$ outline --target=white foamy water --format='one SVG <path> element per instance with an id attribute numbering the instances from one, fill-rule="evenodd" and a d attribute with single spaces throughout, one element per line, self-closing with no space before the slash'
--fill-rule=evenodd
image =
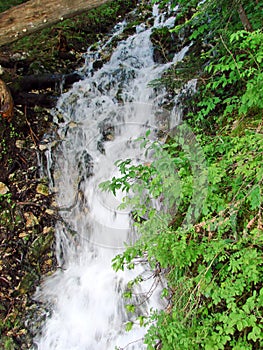
<path id="1" fill-rule="evenodd" d="M 119 174 L 114 163 L 118 160 L 130 158 L 135 163 L 148 161 L 143 151 L 135 140 L 150 129 L 153 140 L 159 130 L 167 131 L 171 122 L 175 125 L 175 121 L 169 121 L 170 115 L 159 108 L 166 91 L 156 91 L 147 84 L 153 80 L 159 78 L 171 63 L 157 65 L 153 60 L 153 50 L 150 38 L 152 28 L 147 29 L 144 24 L 137 27 L 137 33 L 119 43 L 109 62 L 96 72 L 91 70 L 87 72 L 87 78 L 74 85 L 71 90 L 60 98 L 56 111 L 64 120 L 59 129 L 60 143 L 54 154 L 54 179 L 51 184 L 57 194 L 56 199 L 64 223 L 58 222 L 56 229 L 56 241 L 57 259 L 61 268 L 52 276 L 44 280 L 36 295 L 37 299 L 50 305 L 51 313 L 35 339 L 37 350 L 112 350 L 116 347 L 128 349 L 146 349 L 143 340 L 145 329 L 135 325 L 130 333 L 125 331 L 125 323 L 135 320 L 136 315 L 127 314 L 122 296 L 129 280 L 141 275 L 147 279 L 137 291 L 140 295 L 137 301 L 138 305 L 146 298 L 154 280 L 148 278 L 152 273 L 146 264 L 139 264 L 134 270 L 115 273 L 111 267 L 111 259 L 124 250 L 124 242 L 133 242 L 136 238 L 131 226 L 129 209 L 122 211 L 117 208 L 122 201 L 123 194 L 118 190 L 116 197 L 109 193 L 101 192 L 97 185 Z M 137 310 L 137 316 L 141 314 L 149 314 L 149 308 L 160 308 L 159 287 L 148 302 L 142 304 Z M 155 25 L 160 26 L 162 22 L 154 6 Z M 91 67 L 94 54 L 87 52 L 87 67 Z M 183 57 L 187 48 L 174 57 L 174 62 Z M 48 155 L 48 168 L 53 159 Z M 171 19 L 166 25 L 172 24 Z"/>

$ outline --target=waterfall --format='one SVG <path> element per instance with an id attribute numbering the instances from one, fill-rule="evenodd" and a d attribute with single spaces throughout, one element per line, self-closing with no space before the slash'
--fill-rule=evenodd
<path id="1" fill-rule="evenodd" d="M 146 264 L 140 264 L 132 271 L 114 272 L 111 267 L 112 258 L 124 250 L 124 242 L 131 243 L 136 239 L 136 233 L 131 228 L 130 210 L 122 211 L 118 209 L 124 194 L 117 191 L 116 196 L 100 190 L 98 184 L 119 174 L 115 164 L 116 160 L 130 158 L 136 163 L 148 161 L 136 139 L 150 129 L 153 140 L 157 135 L 159 130 L 167 131 L 171 122 L 169 113 L 164 112 L 161 107 L 165 97 L 165 91 L 149 88 L 149 82 L 159 78 L 172 63 L 156 64 L 153 59 L 153 49 L 150 39 L 152 30 L 143 23 L 137 27 L 135 34 L 120 42 L 111 57 L 110 61 L 95 71 L 93 67 L 95 56 L 93 50 L 88 50 L 85 69 L 86 77 L 61 96 L 53 116 L 59 120 L 59 144 L 53 154 L 48 156 L 48 168 L 52 167 L 51 187 L 56 194 L 56 200 L 62 219 L 56 224 L 56 251 L 59 268 L 52 276 L 46 278 L 39 287 L 36 296 L 37 300 L 49 305 L 51 312 L 47 317 L 44 325 L 35 338 L 35 348 L 39 350 L 81 350 L 146 349 L 143 344 L 144 328 L 135 325 L 130 332 L 125 332 L 125 324 L 136 316 L 127 313 L 122 295 L 129 280 L 139 275 L 146 277 L 152 273 Z M 161 307 L 158 287 L 148 302 L 142 303 L 140 313 L 148 315 L 150 308 Z M 154 27 L 171 25 L 171 18 L 166 22 L 154 6 Z M 152 279 L 145 278 L 145 282 L 138 293 L 143 300 L 152 286 Z M 182 59 L 187 47 L 175 56 L 174 61 Z M 121 33 L 126 23 L 117 26 L 115 33 Z M 108 45 L 104 43 L 101 47 L 102 51 Z"/>

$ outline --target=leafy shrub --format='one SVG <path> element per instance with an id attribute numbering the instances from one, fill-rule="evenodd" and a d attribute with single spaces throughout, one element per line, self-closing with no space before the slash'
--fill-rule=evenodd
<path id="1" fill-rule="evenodd" d="M 219 104 L 224 106 L 224 116 L 236 111 L 241 115 L 247 114 L 252 109 L 263 109 L 262 97 L 263 89 L 263 77 L 262 73 L 263 63 L 263 49 L 262 45 L 263 39 L 263 33 L 259 30 L 251 33 L 243 30 L 233 33 L 230 37 L 228 45 L 222 40 L 226 49 L 225 54 L 220 57 L 217 64 L 213 62 L 206 67 L 206 71 L 212 75 L 209 83 L 204 86 L 204 94 L 209 91 L 209 96 L 198 103 L 201 108 L 198 116 L 202 118 L 215 110 L 216 106 Z"/>
<path id="2" fill-rule="evenodd" d="M 262 61 L 263 54 L 262 41 L 263 37 L 260 29 L 250 32 L 242 30 L 235 3 L 220 1 L 193 2 L 179 1 L 182 17 L 194 6 L 194 10 L 190 18 L 177 28 L 192 24 L 192 39 L 198 38 L 203 35 L 212 48 L 204 51 L 201 59 L 203 66 L 198 93 L 189 101 L 196 104 L 187 116 L 187 121 L 195 131 L 195 143 L 201 146 L 191 152 L 195 144 L 187 144 L 186 137 L 180 138 L 180 133 L 173 135 L 166 144 L 150 144 L 145 139 L 141 145 L 156 152 L 151 164 L 133 165 L 129 159 L 117 162 L 122 176 L 102 184 L 102 188 L 112 190 L 121 189 L 129 193 L 121 207 L 131 206 L 140 237 L 133 246 L 128 246 L 124 253 L 113 258 L 113 269 L 133 268 L 137 258 L 147 260 L 153 270 L 161 271 L 165 276 L 167 283 L 162 295 L 168 306 L 163 310 L 152 311 L 150 316 L 145 315 L 140 325 L 149 325 L 144 341 L 150 349 L 178 350 L 201 349 L 209 350 L 224 349 L 245 350 L 263 348 L 262 314 L 263 310 L 263 237 L 262 200 L 263 182 L 262 94 L 263 90 Z M 255 17 L 254 27 L 258 28 L 259 11 L 247 12 L 250 21 Z M 244 8 L 251 11 L 253 2 L 248 2 Z M 156 199 L 162 204 L 162 210 L 154 205 Z M 133 282 L 126 298 L 130 299 Z M 198 172 L 198 159 L 202 169 Z M 209 10 L 204 18 L 204 8 Z M 229 6 L 233 9 L 228 13 Z"/>
<path id="3" fill-rule="evenodd" d="M 147 258 L 153 268 L 158 263 L 165 270 L 168 283 L 167 292 L 169 296 L 169 306 L 166 311 L 156 312 L 149 317 L 153 323 L 148 332 L 145 341 L 150 349 L 154 349 L 155 344 L 160 340 L 164 349 L 259 349 L 263 346 L 263 338 L 261 317 L 263 304 L 262 278 L 263 274 L 262 259 L 262 218 L 261 214 L 263 169 L 259 167 L 263 160 L 263 140 L 261 134 L 247 132 L 241 137 L 222 136 L 213 141 L 209 139 L 203 140 L 203 147 L 208 163 L 208 189 L 207 196 L 198 219 L 194 224 L 189 221 L 173 220 L 179 212 L 180 217 L 185 216 L 193 194 L 193 173 L 186 150 L 180 149 L 174 139 L 169 145 L 164 145 L 160 150 L 154 145 L 157 157 L 150 165 L 131 165 L 129 161 L 119 162 L 119 168 L 124 177 L 105 183 L 101 187 L 133 191 L 133 198 L 128 197 L 124 205 L 132 205 L 137 218 L 148 216 L 146 220 L 137 225 L 141 236 L 134 246 L 127 248 L 123 255 L 118 255 L 113 261 L 113 266 L 116 270 L 123 269 L 125 265 L 132 269 L 134 257 L 144 257 L 147 252 Z M 161 212 L 150 206 L 151 201 L 161 195 L 165 196 L 168 210 Z M 176 215 L 170 209 L 180 200 Z M 176 179 L 175 164 L 180 177 Z"/>

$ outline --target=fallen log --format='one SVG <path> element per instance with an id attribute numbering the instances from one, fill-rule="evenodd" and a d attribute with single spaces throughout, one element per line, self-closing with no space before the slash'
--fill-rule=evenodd
<path id="1" fill-rule="evenodd" d="M 55 107 L 58 96 L 53 93 L 42 91 L 51 88 L 52 92 L 56 91 L 60 93 L 60 90 L 71 86 L 75 82 L 79 81 L 82 77 L 77 73 L 66 74 L 68 75 L 54 74 L 34 75 L 24 76 L 10 84 L 9 86 L 15 105 L 22 105 L 30 107 L 37 105 L 43 107 L 50 108 Z M 42 92 L 39 93 L 31 92 L 34 90 L 38 90 Z"/>
<path id="2" fill-rule="evenodd" d="M 45 94 L 41 94 L 25 92 L 20 92 L 17 94 L 13 95 L 14 103 L 16 105 L 20 105 L 30 107 L 40 106 L 46 108 L 51 108 L 55 107 L 58 97 L 52 96 L 54 95 Z"/>
<path id="3" fill-rule="evenodd" d="M 65 74 L 67 75 L 57 74 L 51 74 L 33 75 L 23 76 L 19 81 L 15 83 L 17 89 L 21 91 L 41 90 L 49 88 L 56 89 L 56 87 L 60 88 L 61 85 L 64 89 L 70 86 L 75 82 L 76 82 L 82 79 L 81 75 L 75 72 L 76 73 Z M 12 86 L 11 84 L 11 88 L 12 90 Z"/>
<path id="4" fill-rule="evenodd" d="M 70 18 L 82 13 L 93 8 L 97 7 L 110 1 L 111 0 L 47 0 L 43 1 L 39 0 L 31 0 L 14 7 L 4 12 L 0 13 L 0 46 L 13 42 L 22 37 L 52 25 L 67 18 Z"/>

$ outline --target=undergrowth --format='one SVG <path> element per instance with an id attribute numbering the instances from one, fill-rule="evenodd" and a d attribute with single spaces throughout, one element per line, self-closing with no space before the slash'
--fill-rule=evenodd
<path id="1" fill-rule="evenodd" d="M 125 198 L 122 207 L 131 207 L 139 235 L 138 241 L 113 259 L 113 269 L 133 268 L 136 258 L 147 260 L 154 271 L 159 265 L 159 272 L 155 277 L 162 273 L 168 283 L 161 294 L 168 306 L 162 311 L 152 311 L 151 315 L 140 316 L 137 323 L 149 326 L 145 339 L 148 349 L 180 350 L 199 349 L 213 350 L 222 349 L 246 350 L 263 348 L 263 325 L 262 321 L 263 303 L 263 221 L 262 217 L 263 145 L 262 101 L 263 83 L 263 34 L 259 24 L 260 2 L 232 2 L 230 11 L 227 1 L 188 2 L 178 1 L 181 7 L 178 16 L 185 20 L 173 30 L 179 30 L 189 25 L 193 40 L 203 35 L 203 40 L 207 41 L 206 49 L 202 48 L 198 70 L 191 73 L 198 79 L 198 90 L 187 102 L 183 122 L 164 144 L 158 142 L 150 143 L 147 134 L 141 144 L 148 153 L 150 149 L 155 155 L 150 164 L 133 165 L 130 159 L 117 162 L 121 176 L 101 184 L 102 189 L 114 192 L 118 189 L 132 193 Z M 243 29 L 236 11 L 241 3 L 254 30 L 248 31 Z M 173 74 L 156 83 L 167 85 L 185 72 L 180 65 L 180 71 L 175 66 Z M 153 205 L 157 199 L 161 204 L 162 210 Z M 126 298 L 130 298 L 132 292 L 124 294 Z M 129 308 L 135 312 L 136 303 Z M 127 330 L 134 325 L 130 321 Z"/>

